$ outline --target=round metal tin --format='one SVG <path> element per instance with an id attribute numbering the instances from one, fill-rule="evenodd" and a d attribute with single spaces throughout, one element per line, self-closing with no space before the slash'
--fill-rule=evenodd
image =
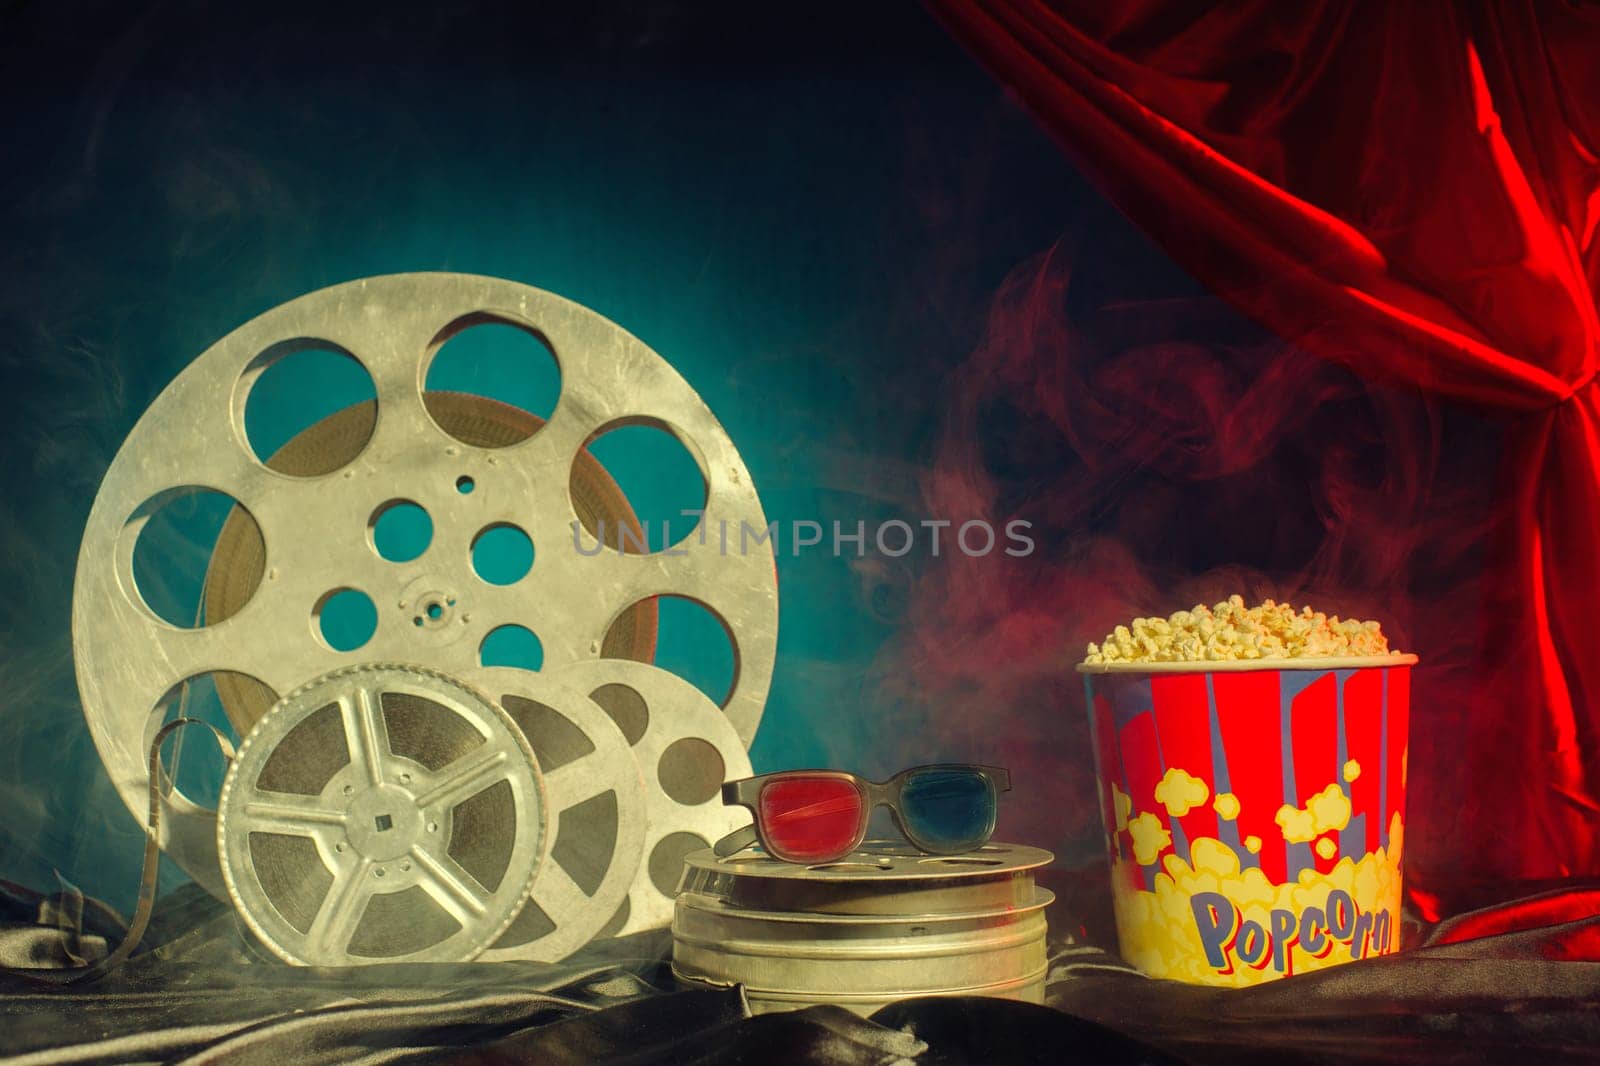
<path id="1" fill-rule="evenodd" d="M 673 919 L 675 976 L 686 985 L 709 987 L 743 985 L 752 1009 L 760 1013 L 828 1002 L 865 1015 L 901 998 L 932 995 L 987 995 L 1042 1003 L 1047 964 L 1045 908 L 1054 896 L 1034 883 L 1033 871 L 1053 857 L 1038 849 L 996 843 L 962 856 L 927 856 L 905 846 L 872 842 L 842 861 L 810 867 L 785 864 L 749 852 L 719 860 L 709 849 L 688 856 Z"/>

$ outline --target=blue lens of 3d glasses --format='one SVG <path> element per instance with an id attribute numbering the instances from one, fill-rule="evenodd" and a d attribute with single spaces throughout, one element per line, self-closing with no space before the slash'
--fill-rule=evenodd
<path id="1" fill-rule="evenodd" d="M 966 850 L 983 842 L 993 830 L 997 811 L 997 796 L 992 784 L 983 772 L 965 769 L 930 769 L 914 773 L 904 782 L 899 801 L 899 812 L 907 832 L 925 846 L 946 851 Z"/>

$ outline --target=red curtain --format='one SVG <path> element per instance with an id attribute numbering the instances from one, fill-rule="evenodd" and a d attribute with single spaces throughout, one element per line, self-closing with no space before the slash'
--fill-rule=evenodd
<path id="1" fill-rule="evenodd" d="M 1242 2 L 1213 5 L 1171 0 L 987 0 L 932 0 L 937 15 L 1045 124 L 1110 198 L 1202 282 L 1295 345 L 1371 376 L 1498 415 L 1506 427 L 1499 497 L 1488 557 L 1490 594 L 1481 609 L 1480 676 L 1455 764 L 1412 769 L 1411 804 L 1452 812 L 1434 823 L 1461 831 L 1456 868 L 1498 881 L 1600 874 L 1600 402 L 1595 381 L 1600 238 L 1600 10 L 1555 3 Z M 1416 702 L 1428 700 L 1426 660 L 1416 682 Z M 1442 896 L 1441 869 L 1422 872 Z M 1416 634 L 1417 650 L 1427 657 L 1428 634 Z"/>

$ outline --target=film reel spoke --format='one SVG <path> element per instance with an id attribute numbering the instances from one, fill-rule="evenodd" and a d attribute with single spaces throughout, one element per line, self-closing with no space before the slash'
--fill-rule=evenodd
<path id="1" fill-rule="evenodd" d="M 552 862 L 537 877 L 533 886 L 532 899 L 558 926 L 586 912 L 591 905 L 591 898 L 559 864 Z"/>
<path id="2" fill-rule="evenodd" d="M 383 785 L 385 778 L 384 764 L 389 752 L 386 724 L 381 711 L 381 696 L 365 685 L 342 697 L 339 703 L 351 765 L 372 786 Z"/>
<path id="3" fill-rule="evenodd" d="M 546 774 L 545 779 L 547 801 L 552 811 L 556 813 L 575 807 L 602 794 L 615 787 L 603 766 L 604 758 L 597 753 L 592 753 Z"/>
<path id="4" fill-rule="evenodd" d="M 410 853 L 417 866 L 417 883 L 444 908 L 463 923 L 480 919 L 486 913 L 489 893 L 480 886 L 474 878 L 450 858 L 437 856 L 420 846 L 415 846 Z"/>
<path id="5" fill-rule="evenodd" d="M 367 905 L 376 891 L 375 862 L 362 858 L 342 867 L 335 875 L 333 883 L 318 909 L 306 934 L 307 948 L 318 954 L 339 954 L 346 950 L 365 914 Z"/>
<path id="6" fill-rule="evenodd" d="M 275 833 L 331 841 L 341 834 L 347 823 L 346 810 L 331 807 L 320 797 L 295 796 L 288 794 L 269 794 L 271 798 L 253 800 L 242 805 L 240 820 L 245 831 L 255 833 Z"/>
<path id="7" fill-rule="evenodd" d="M 497 782 L 507 778 L 515 764 L 514 753 L 492 745 L 487 751 L 481 749 L 445 767 L 435 782 L 416 799 L 416 805 L 423 809 L 443 808 L 447 810 L 476 795 Z"/>

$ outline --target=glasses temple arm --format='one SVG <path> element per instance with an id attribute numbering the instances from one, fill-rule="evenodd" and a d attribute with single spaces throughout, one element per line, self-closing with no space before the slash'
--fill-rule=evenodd
<path id="1" fill-rule="evenodd" d="M 736 830 L 717 841 L 713 847 L 714 853 L 719 857 L 726 857 L 734 854 L 756 843 L 759 839 L 753 824 Z"/>

